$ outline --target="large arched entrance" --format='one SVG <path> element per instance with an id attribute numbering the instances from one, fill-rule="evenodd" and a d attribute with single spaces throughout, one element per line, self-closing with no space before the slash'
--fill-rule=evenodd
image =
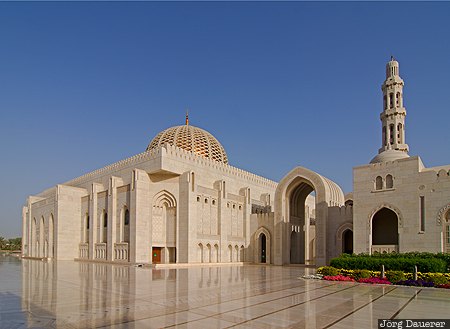
<path id="1" fill-rule="evenodd" d="M 338 185 L 317 173 L 302 167 L 297 167 L 285 176 L 278 185 L 275 194 L 275 257 L 274 261 L 275 265 L 294 264 L 307 264 L 326 265 L 331 254 L 327 249 L 327 233 L 328 207 L 342 206 L 344 202 L 344 194 Z"/>
<path id="2" fill-rule="evenodd" d="M 167 191 L 161 191 L 155 196 L 152 209 L 152 255 L 153 253 L 152 262 L 155 263 L 176 263 L 177 255 L 176 249 L 177 241 L 177 217 L 176 200 L 174 196 Z M 203 246 L 203 261 L 210 261 L 205 259 L 206 251 L 206 246 Z"/>
<path id="3" fill-rule="evenodd" d="M 372 224 L 371 226 L 372 230 L 371 234 L 372 242 L 371 252 L 387 253 L 392 252 L 398 252 L 398 217 L 397 213 L 390 209 L 386 208 L 382 208 L 375 213 L 372 218 Z"/>
<path id="4" fill-rule="evenodd" d="M 314 207 L 314 197 L 313 195 L 314 189 L 311 182 L 305 180 L 299 183 L 293 190 L 290 195 L 289 206 L 290 242 L 290 264 L 310 264 L 314 263 L 313 253 L 311 249 L 315 249 L 315 223 L 313 215 L 311 211 Z"/>

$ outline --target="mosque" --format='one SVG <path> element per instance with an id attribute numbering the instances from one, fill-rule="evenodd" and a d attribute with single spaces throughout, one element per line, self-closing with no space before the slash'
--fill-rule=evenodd
<path id="1" fill-rule="evenodd" d="M 409 156 L 405 136 L 405 122 L 406 112 L 403 102 L 403 80 L 399 77 L 399 63 L 392 57 L 386 66 L 386 79 L 382 85 L 383 109 L 380 115 L 382 126 L 382 142 L 377 154 L 369 163 L 353 168 L 353 192 L 345 195 L 337 184 L 324 176 L 306 168 L 296 167 L 278 183 L 230 165 L 225 150 L 217 139 L 207 131 L 189 124 L 188 117 L 184 125 L 169 128 L 156 135 L 144 152 L 50 188 L 34 196 L 28 197 L 22 212 L 23 236 L 22 257 L 121 263 L 226 263 L 245 262 L 281 265 L 296 264 L 324 265 L 341 253 L 376 253 L 416 251 L 450 252 L 450 165 L 426 169 L 419 156 Z"/>

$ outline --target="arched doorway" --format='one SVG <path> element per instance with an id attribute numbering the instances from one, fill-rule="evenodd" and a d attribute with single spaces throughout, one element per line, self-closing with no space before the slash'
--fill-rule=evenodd
<path id="1" fill-rule="evenodd" d="M 386 208 L 382 208 L 376 212 L 372 218 L 372 230 L 371 234 L 372 240 L 372 246 L 371 251 L 374 252 L 386 253 L 387 252 L 394 252 L 398 251 L 398 217 L 397 213 L 390 209 Z"/>
<path id="2" fill-rule="evenodd" d="M 289 225 L 288 225 L 290 232 L 290 264 L 314 264 L 314 258 L 311 258 L 311 253 L 310 248 L 314 249 L 315 233 L 315 221 L 313 209 L 315 208 L 315 196 L 313 184 L 307 180 L 301 179 L 293 184 L 289 197 Z"/>
<path id="3" fill-rule="evenodd" d="M 330 207 L 339 207 L 344 205 L 344 195 L 341 188 L 337 184 L 323 176 L 304 167 L 296 167 L 283 178 L 278 185 L 275 192 L 275 224 L 274 255 L 275 253 L 274 264 L 279 265 L 297 263 L 315 264 L 321 266 L 326 265 L 332 256 L 327 245 L 328 223 L 328 213 Z"/>
<path id="4" fill-rule="evenodd" d="M 176 263 L 177 257 L 177 252 L 176 248 L 177 244 L 177 206 L 175 197 L 169 192 L 164 190 L 155 195 L 152 210 L 152 254 L 161 253 L 160 260 L 155 262 L 168 263 Z M 203 262 L 210 261 L 206 259 L 206 246 L 203 246 Z"/>
<path id="5" fill-rule="evenodd" d="M 272 263 L 271 258 L 271 248 L 272 250 L 271 241 L 271 234 L 266 227 L 261 227 L 254 233 L 253 244 L 254 257 L 253 260 L 256 263 L 263 263 L 268 264 Z M 243 253 L 245 247 L 241 246 L 241 252 Z"/>
<path id="6" fill-rule="evenodd" d="M 266 263 L 266 243 L 266 236 L 263 232 L 262 234 L 261 232 L 259 240 L 260 256 L 261 254 L 260 262 L 262 263 Z"/>
<path id="7" fill-rule="evenodd" d="M 348 229 L 344 231 L 342 235 L 342 252 L 348 254 L 352 254 L 353 252 L 353 231 L 349 229 Z"/>

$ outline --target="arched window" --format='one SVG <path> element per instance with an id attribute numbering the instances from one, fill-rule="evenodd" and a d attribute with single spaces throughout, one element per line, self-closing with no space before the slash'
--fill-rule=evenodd
<path id="1" fill-rule="evenodd" d="M 86 213 L 85 216 L 85 222 L 84 241 L 85 243 L 89 243 L 89 231 L 90 227 L 89 218 L 90 220 L 88 213 Z"/>
<path id="2" fill-rule="evenodd" d="M 107 243 L 107 235 L 108 219 L 107 214 L 105 211 L 103 214 L 103 228 L 102 241 L 103 243 Z"/>
<path id="3" fill-rule="evenodd" d="M 126 209 L 124 215 L 124 224 L 125 226 L 129 225 L 129 211 L 130 210 Z"/>
<path id="4" fill-rule="evenodd" d="M 376 178 L 376 182 L 375 184 L 376 190 L 381 190 L 383 187 L 383 180 L 381 176 L 377 176 Z"/>
<path id="5" fill-rule="evenodd" d="M 393 188 L 393 176 L 389 174 L 389 175 L 386 176 L 386 188 Z"/>
<path id="6" fill-rule="evenodd" d="M 396 105 L 399 106 L 400 102 L 399 104 L 400 100 L 400 92 L 397 92 L 396 97 Z"/>
<path id="7" fill-rule="evenodd" d="M 397 126 L 397 137 L 398 143 L 403 143 L 403 140 L 402 125 L 400 122 Z"/>
<path id="8" fill-rule="evenodd" d="M 123 242 L 130 242 L 130 214 L 128 209 L 126 208 L 125 207 L 123 218 Z"/>
<path id="9" fill-rule="evenodd" d="M 395 128 L 394 124 L 390 124 L 390 143 L 391 145 L 394 144 L 394 126 Z"/>

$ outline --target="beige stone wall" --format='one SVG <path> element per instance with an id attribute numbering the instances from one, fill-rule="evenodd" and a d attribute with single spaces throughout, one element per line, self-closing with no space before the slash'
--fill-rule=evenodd
<path id="1" fill-rule="evenodd" d="M 371 252 L 372 230 L 372 220 L 377 211 L 384 207 L 392 210 L 398 215 L 398 231 L 399 239 L 398 252 L 419 251 L 440 252 L 444 250 L 444 224 L 439 219 L 439 213 L 450 201 L 450 178 L 448 174 L 450 166 L 446 166 L 434 168 L 425 168 L 418 156 L 394 161 L 367 165 L 354 168 L 353 174 L 354 178 L 354 222 L 355 234 L 354 239 L 356 252 Z M 424 197 L 424 217 L 422 226 L 420 197 Z M 386 178 L 390 174 L 393 179 L 393 186 L 389 187 L 386 183 Z M 378 190 L 376 183 L 377 177 L 381 177 L 382 187 Z"/>
<path id="2" fill-rule="evenodd" d="M 79 258 L 103 261 L 122 261 L 152 263 L 152 247 L 162 248 L 162 262 L 222 262 L 251 260 L 253 256 L 246 256 L 253 234 L 250 217 L 254 200 L 271 210 L 276 183 L 261 177 L 227 165 L 208 160 L 171 146 L 166 146 L 161 149 L 146 152 L 90 173 L 60 185 L 61 201 L 55 205 L 49 205 L 56 197 L 53 189 L 42 191 L 23 211 L 24 231 L 29 240 L 33 239 L 30 217 L 37 208 L 39 215 L 47 216 L 41 208 L 43 203 L 60 216 L 60 222 L 56 230 L 67 229 L 64 233 L 55 237 L 58 260 Z M 124 212 L 126 208 L 130 213 L 130 242 L 124 242 Z M 104 225 L 105 213 L 107 217 L 107 226 Z M 89 218 L 89 231 L 87 227 L 87 218 Z"/>

